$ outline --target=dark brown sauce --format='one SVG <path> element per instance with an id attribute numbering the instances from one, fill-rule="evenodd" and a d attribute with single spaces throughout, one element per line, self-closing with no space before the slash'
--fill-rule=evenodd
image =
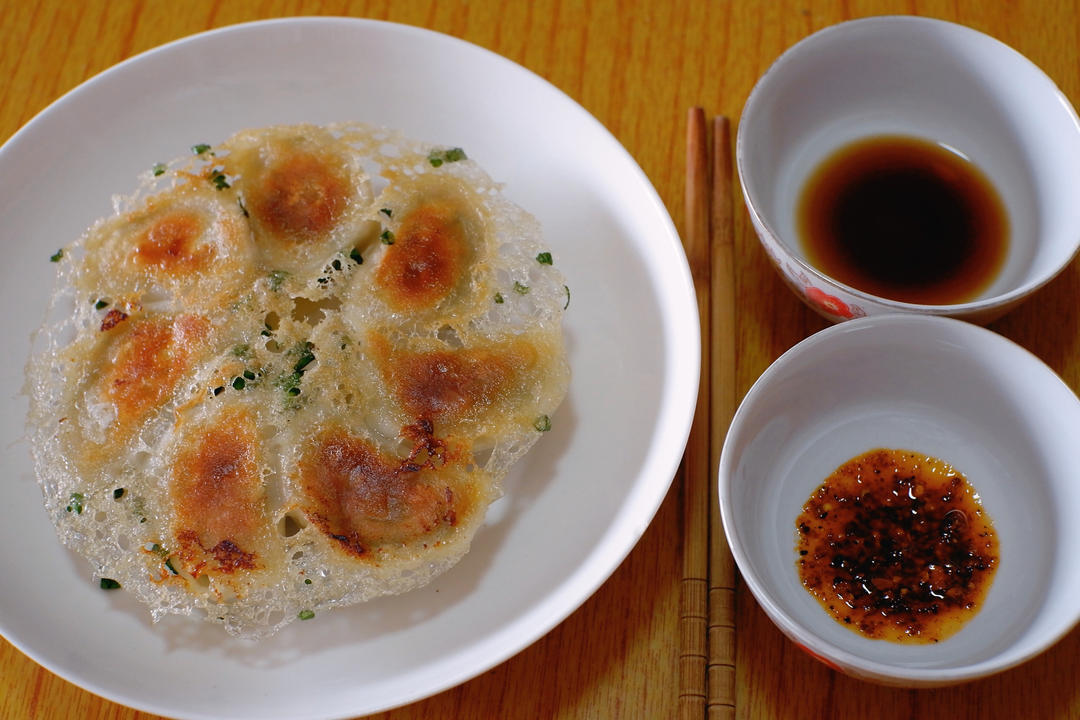
<path id="1" fill-rule="evenodd" d="M 857 141 L 832 155 L 809 177 L 797 204 L 798 233 L 809 262 L 833 278 L 856 289 L 893 300 L 923 304 L 953 304 L 972 301 L 989 286 L 1003 266 L 1008 247 L 1009 222 L 999 194 L 980 169 L 961 156 L 941 146 L 915 138 L 899 136 L 880 136 Z"/>
<path id="2" fill-rule="evenodd" d="M 997 535 L 976 494 L 963 475 L 939 459 L 904 450 L 877 449 L 847 461 L 833 472 L 808 500 L 796 522 L 797 565 L 802 583 L 833 617 L 866 637 L 906 643 L 934 643 L 954 634 L 974 615 L 990 586 L 999 560 Z"/>

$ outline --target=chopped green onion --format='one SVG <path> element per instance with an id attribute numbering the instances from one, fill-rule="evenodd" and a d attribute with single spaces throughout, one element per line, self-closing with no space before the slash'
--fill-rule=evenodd
<path id="1" fill-rule="evenodd" d="M 303 610 L 298 613 L 298 618 L 301 620 L 307 620 L 311 619 L 315 617 L 315 613 L 310 610 Z"/>
<path id="2" fill-rule="evenodd" d="M 301 391 L 299 386 L 302 373 L 298 371 L 290 374 L 281 376 L 275 383 L 286 395 L 286 407 L 296 407 L 289 401 L 299 395 Z"/>
<path id="3" fill-rule="evenodd" d="M 75 492 L 70 495 L 69 503 L 66 507 L 66 512 L 74 512 L 77 514 L 82 514 L 84 508 L 83 503 L 85 496 L 81 493 Z"/>
<path id="4" fill-rule="evenodd" d="M 339 271 L 343 268 L 340 260 L 335 258 L 332 262 L 331 266 L 334 270 Z"/>
<path id="5" fill-rule="evenodd" d="M 295 397 L 301 394 L 300 384 L 302 376 L 306 371 L 307 366 L 316 359 L 313 352 L 314 344 L 308 341 L 298 343 L 289 350 L 287 354 L 297 357 L 294 367 L 294 371 L 290 374 L 281 376 L 275 383 L 286 395 L 285 405 L 286 409 L 293 409 L 298 406 Z"/>
<path id="6" fill-rule="evenodd" d="M 246 385 L 245 378 L 237 376 L 232 383 L 232 387 L 237 390 L 243 390 Z"/>
<path id="7" fill-rule="evenodd" d="M 536 256 L 536 260 L 541 264 L 548 265 L 552 265 L 553 261 L 552 256 L 550 252 L 541 252 Z"/>
<path id="8" fill-rule="evenodd" d="M 284 270 L 272 270 L 268 276 L 271 291 L 277 291 L 281 287 L 285 280 L 290 274 Z"/>
<path id="9" fill-rule="evenodd" d="M 312 351 L 314 344 L 309 341 L 298 343 L 290 352 L 299 356 L 294 368 L 294 372 L 298 374 L 302 374 L 307 365 L 314 361 L 315 357 Z"/>
<path id="10" fill-rule="evenodd" d="M 445 162 L 456 162 L 467 158 L 465 151 L 462 148 L 456 147 L 444 151 L 434 150 L 428 155 L 429 163 L 434 167 L 439 167 Z"/>
<path id="11" fill-rule="evenodd" d="M 191 149 L 193 154 L 200 155 L 210 150 L 211 146 L 208 144 L 201 143 L 194 145 Z"/>
<path id="12" fill-rule="evenodd" d="M 163 559 L 165 565 L 173 575 L 178 575 L 178 573 L 172 564 L 169 551 L 157 543 L 153 543 L 149 549 L 149 551 Z"/>
<path id="13" fill-rule="evenodd" d="M 94 306 L 95 310 L 99 310 L 103 309 L 109 305 L 108 301 L 102 300 L 98 300 Z"/>
<path id="14" fill-rule="evenodd" d="M 50 261 L 56 263 L 54 262 L 58 262 L 62 259 L 64 252 L 62 248 L 50 256 Z"/>
<path id="15" fill-rule="evenodd" d="M 216 171 L 209 178 L 218 190 L 226 189 L 230 187 L 225 175 L 221 171 Z"/>
<path id="16" fill-rule="evenodd" d="M 125 489 L 121 487 L 122 488 L 116 488 L 113 492 L 113 496 L 115 500 L 119 500 L 123 497 L 125 493 Z"/>
<path id="17" fill-rule="evenodd" d="M 549 416 L 545 415 L 541 415 L 533 423 L 534 428 L 539 432 L 546 432 L 551 430 L 551 422 Z"/>
<path id="18" fill-rule="evenodd" d="M 213 395 L 216 396 L 220 395 L 224 390 L 224 386 L 220 386 L 213 389 Z"/>
<path id="19" fill-rule="evenodd" d="M 152 168 L 152 172 L 155 177 L 162 175 L 166 170 L 166 164 L 159 162 L 154 164 Z"/>
<path id="20" fill-rule="evenodd" d="M 245 369 L 242 374 L 245 380 L 252 381 L 256 379 L 256 375 L 252 370 Z"/>
<path id="21" fill-rule="evenodd" d="M 395 241 L 395 237 L 393 233 L 389 230 L 384 230 L 380 235 L 380 239 L 383 244 L 389 245 L 393 245 Z"/>
<path id="22" fill-rule="evenodd" d="M 115 580 L 108 578 L 100 578 L 100 588 L 104 590 L 109 590 L 118 589 L 121 587 L 120 583 Z"/>
<path id="23" fill-rule="evenodd" d="M 497 304 L 502 304 L 505 302 L 504 298 L 500 292 L 496 292 L 495 296 L 494 297 L 494 302 Z"/>
<path id="24" fill-rule="evenodd" d="M 312 584 L 312 580 L 310 578 L 306 578 L 304 581 L 304 584 L 308 585 Z"/>
<path id="25" fill-rule="evenodd" d="M 570 303 L 570 291 L 568 286 L 564 284 L 564 289 L 566 293 L 566 302 L 564 306 L 564 310 L 566 310 Z"/>
<path id="26" fill-rule="evenodd" d="M 523 295 L 528 294 L 530 289 L 528 286 L 524 285 L 519 282 L 515 281 L 514 286 L 514 290 L 519 294 Z"/>
<path id="27" fill-rule="evenodd" d="M 357 264 L 363 264 L 363 259 L 361 254 L 357 248 L 353 248 L 349 254 L 349 258 Z"/>
<path id="28" fill-rule="evenodd" d="M 392 217 L 392 209 L 388 208 L 381 208 L 379 212 L 385 214 L 388 218 Z"/>

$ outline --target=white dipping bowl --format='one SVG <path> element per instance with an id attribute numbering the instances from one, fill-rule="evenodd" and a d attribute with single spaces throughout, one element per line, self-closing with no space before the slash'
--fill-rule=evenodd
<path id="1" fill-rule="evenodd" d="M 850 21 L 821 30 L 788 49 L 759 80 L 744 106 L 737 134 L 736 159 L 746 204 L 764 249 L 798 295 L 832 322 L 859 316 L 899 312 L 945 315 L 986 323 L 1003 314 L 1062 271 L 1080 247 L 1080 202 L 1076 202 L 1076 188 L 1080 186 L 1080 123 L 1067 98 L 1037 66 L 1004 44 L 971 28 L 927 18 L 889 16 Z M 947 305 L 924 305 L 887 300 L 836 281 L 810 264 L 797 237 L 796 203 L 808 177 L 829 155 L 856 140 L 879 135 L 908 135 L 940 144 L 966 157 L 984 172 L 1001 195 L 1010 223 L 1009 251 L 1002 269 L 982 295 L 970 302 Z"/>
<path id="2" fill-rule="evenodd" d="M 733 420 L 719 467 L 719 497 L 726 534 L 742 576 L 765 612 L 790 639 L 828 665 L 859 678 L 892 685 L 931 686 L 956 683 L 996 673 L 1033 657 L 1065 635 L 1080 619 L 1080 521 L 1080 479 L 1076 465 L 1080 443 L 1080 402 L 1069 388 L 1035 356 L 1005 338 L 979 326 L 947 318 L 894 314 L 841 323 L 811 336 L 780 357 L 750 389 Z M 937 644 L 914 645 L 867 639 L 831 617 L 800 583 L 796 562 L 796 519 L 808 498 L 833 470 L 849 459 L 878 447 L 912 450 L 940 458 L 966 475 L 996 528 L 1000 545 L 999 565 L 981 608 L 960 631 Z"/>

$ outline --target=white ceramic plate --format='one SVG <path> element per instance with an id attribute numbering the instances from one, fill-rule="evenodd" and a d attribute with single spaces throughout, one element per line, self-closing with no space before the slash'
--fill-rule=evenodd
<path id="1" fill-rule="evenodd" d="M 0 236 L 3 312 L 0 317 L 7 357 L 0 369 L 10 399 L 0 417 L 0 444 L 5 472 L 4 520 L 0 527 L 0 633 L 39 663 L 88 690 L 146 711 L 187 718 L 312 718 L 353 716 L 404 704 L 467 680 L 531 644 L 580 605 L 614 570 L 646 529 L 671 482 L 688 433 L 699 371 L 697 318 L 690 276 L 672 221 L 648 180 L 616 140 L 587 112 L 542 79 L 499 56 L 450 37 L 408 27 L 361 20 L 301 18 L 235 26 L 185 39 L 138 56 L 89 81 L 50 106 L 0 149 Z M 42 508 L 23 434 L 27 398 L 19 395 L 32 332 L 41 320 L 55 273 L 48 256 L 110 210 L 110 193 L 132 190 L 137 173 L 200 142 L 216 143 L 241 128 L 306 121 L 358 120 L 398 127 L 414 138 L 461 146 L 505 186 L 507 195 L 540 218 L 551 250 L 573 293 L 565 322 L 574 381 L 551 431 L 506 479 L 506 496 L 493 505 L 468 557 L 423 590 L 298 622 L 261 644 L 234 640 L 217 627 L 176 616 L 153 626 L 145 609 L 122 592 L 105 593 L 93 585 L 87 563 L 61 547 Z"/>

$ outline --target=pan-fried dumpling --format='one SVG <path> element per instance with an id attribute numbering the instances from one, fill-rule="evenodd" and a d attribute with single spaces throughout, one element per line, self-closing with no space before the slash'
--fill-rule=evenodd
<path id="1" fill-rule="evenodd" d="M 260 581 L 272 583 L 273 578 L 262 578 L 282 566 L 282 540 L 273 529 L 261 456 L 264 450 L 260 439 L 254 413 L 240 404 L 220 409 L 216 416 L 204 422 L 187 424 L 184 432 L 178 434 L 176 452 L 170 457 L 168 481 L 168 505 L 172 510 L 168 545 L 174 552 L 172 569 L 196 582 L 205 581 L 211 591 L 224 599 L 252 597 L 251 585 Z"/>
<path id="2" fill-rule="evenodd" d="M 559 340 L 538 332 L 498 337 L 460 347 L 449 346 L 437 338 L 422 340 L 373 333 L 369 338 L 387 399 L 403 422 L 430 421 L 439 434 L 468 437 L 483 448 L 512 443 L 514 438 L 534 434 L 536 422 L 550 405 L 552 397 L 560 395 L 566 381 Z"/>
<path id="3" fill-rule="evenodd" d="M 357 236 L 366 231 L 371 195 L 369 181 L 356 152 L 324 129 L 306 126 L 297 128 L 275 128 L 239 133 L 226 144 L 227 152 L 221 160 L 222 173 L 232 178 L 231 184 L 249 218 L 264 265 L 272 269 L 293 272 L 319 265 L 332 252 L 355 242 Z"/>
<path id="4" fill-rule="evenodd" d="M 133 210 L 104 220 L 91 229 L 83 243 L 84 258 L 74 282 L 89 302 L 131 303 L 145 306 L 166 302 L 200 310 L 217 308 L 251 282 L 254 247 L 251 230 L 239 205 L 214 189 L 209 183 L 188 183 L 164 191 Z"/>
<path id="5" fill-rule="evenodd" d="M 465 471 L 472 458 L 444 439 L 435 437 L 427 425 L 405 430 L 414 445 L 401 455 L 378 447 L 372 440 L 334 425 L 309 438 L 301 448 L 296 475 L 299 504 L 307 520 L 324 536 L 334 542 L 339 552 L 376 564 L 383 563 L 388 556 L 422 557 L 425 549 L 452 540 L 460 525 L 476 525 L 476 513 L 490 501 L 488 484 L 478 474 Z"/>
<path id="6" fill-rule="evenodd" d="M 570 382 L 560 323 L 570 295 L 534 219 L 502 196 L 497 185 L 460 150 L 429 147 L 383 129 L 351 124 L 253 129 L 163 167 L 115 216 L 99 222 L 65 252 L 53 307 L 41 332 L 43 349 L 28 365 L 31 441 L 46 506 L 62 540 L 91 560 L 96 576 L 117 581 L 150 606 L 155 619 L 166 613 L 197 614 L 243 637 L 260 637 L 325 610 L 419 587 L 456 563 L 467 551 L 511 464 L 547 431 Z"/>
<path id="7" fill-rule="evenodd" d="M 121 449 L 138 447 L 144 433 L 156 436 L 163 424 L 168 424 L 177 405 L 187 401 L 184 380 L 206 351 L 212 331 L 208 319 L 198 315 L 142 314 L 131 308 L 132 316 L 116 308 L 100 310 L 100 324 L 91 326 L 81 338 L 58 354 L 53 369 L 54 396 L 63 393 L 68 410 L 60 427 L 66 454 L 85 467 L 107 475 L 109 464 Z"/>

